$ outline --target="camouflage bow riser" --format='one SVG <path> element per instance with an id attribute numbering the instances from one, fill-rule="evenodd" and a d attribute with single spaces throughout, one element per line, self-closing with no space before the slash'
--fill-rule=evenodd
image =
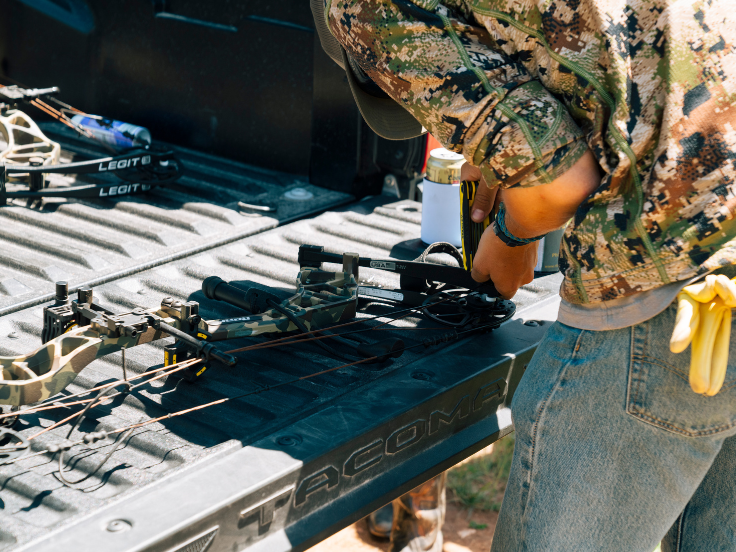
<path id="1" fill-rule="evenodd" d="M 74 326 L 65 333 L 49 341 L 32 353 L 17 357 L 0 357 L 0 404 L 18 406 L 34 403 L 50 398 L 68 386 L 84 368 L 94 360 L 116 352 L 172 336 L 158 326 L 162 324 L 181 330 L 207 341 L 219 341 L 229 339 L 295 331 L 301 329 L 288 317 L 274 308 L 260 314 L 224 320 L 198 320 L 195 326 L 189 313 L 198 311 L 198 303 L 190 301 L 179 308 L 173 306 L 170 298 L 164 300 L 160 309 L 136 309 L 130 313 L 111 316 L 102 314 L 89 325 L 81 327 Z M 322 328 L 354 318 L 357 310 L 358 284 L 350 272 L 327 272 L 310 268 L 302 269 L 297 278 L 297 293 L 279 304 L 279 308 L 286 309 L 309 330 Z M 106 321 L 107 327 L 99 322 Z M 133 327 L 131 320 L 138 324 Z"/>
<path id="2" fill-rule="evenodd" d="M 37 402 L 48 398 L 61 391 L 74 380 L 81 370 L 94 360 L 116 352 L 167 337 L 169 334 L 151 327 L 133 337 L 126 335 L 110 337 L 89 326 L 74 328 L 65 334 L 50 341 L 32 353 L 18 357 L 0 357 L 0 367 L 2 371 L 0 382 L 0 404 L 19 406 Z M 165 323 L 178 327 L 178 320 L 168 317 L 163 311 L 154 311 L 150 313 L 160 317 Z"/>
<path id="3" fill-rule="evenodd" d="M 317 328 L 323 328 L 350 320 L 356 316 L 358 297 L 358 286 L 353 275 L 347 272 L 327 272 L 315 269 L 305 268 L 299 274 L 296 281 L 297 293 L 280 305 L 287 309 L 310 331 Z M 295 323 L 284 314 L 275 309 L 271 309 L 261 314 L 224 320 L 204 321 L 199 323 L 198 336 L 209 341 L 216 341 L 274 333 L 285 333 L 300 330 Z"/>

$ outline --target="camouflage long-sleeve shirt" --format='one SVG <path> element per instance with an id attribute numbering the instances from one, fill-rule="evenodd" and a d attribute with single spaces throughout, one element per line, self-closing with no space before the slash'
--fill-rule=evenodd
<path id="1" fill-rule="evenodd" d="M 447 0 L 442 4 L 437 0 L 325 0 L 327 23 L 332 33 L 368 75 L 387 93 L 412 113 L 445 147 L 461 153 L 481 170 L 489 186 L 533 186 L 549 182 L 572 166 L 589 146 L 605 173 L 599 188 L 580 206 L 562 241 L 561 265 L 565 275 L 561 296 L 574 304 L 611 300 L 687 278 L 736 260 L 736 43 L 736 4 L 729 0 L 694 1 L 656 0 Z"/>

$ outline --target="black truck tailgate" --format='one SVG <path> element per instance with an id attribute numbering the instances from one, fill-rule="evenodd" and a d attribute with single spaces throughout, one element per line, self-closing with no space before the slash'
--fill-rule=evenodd
<path id="1" fill-rule="evenodd" d="M 547 324 L 556 318 L 558 275 L 539 279 L 519 293 L 517 317 L 492 333 L 474 336 L 449 345 L 412 349 L 389 364 L 354 366 L 137 429 L 97 473 L 75 489 L 64 486 L 58 479 L 58 462 L 46 454 L 0 467 L 0 550 L 188 550 L 303 550 L 512 430 L 508 405 L 516 384 Z M 164 296 L 199 301 L 204 318 L 236 317 L 242 311 L 204 297 L 199 291 L 202 278 L 212 275 L 294 291 L 298 245 L 305 243 L 323 245 L 331 252 L 355 251 L 370 257 L 413 258 L 417 252 L 421 205 L 413 202 L 372 198 L 131 274 L 127 273 L 94 288 L 96 298 L 115 312 L 157 305 Z M 81 431 L 109 430 L 221 398 L 253 391 L 342 364 L 309 345 L 239 353 L 236 368 L 216 367 L 192 385 L 172 376 L 93 410 L 82 425 Z M 41 306 L 20 309 L 0 317 L 0 355 L 18 355 L 40 346 Z M 66 392 L 74 393 L 121 377 L 120 355 L 110 355 L 87 366 Z M 67 462 L 73 480 L 86 474 L 112 446 L 109 440 L 71 450 Z M 164 341 L 135 348 L 127 353 L 128 370 L 138 374 L 162 363 Z M 70 414 L 66 409 L 29 416 L 19 427 L 26 436 Z M 399 280 L 390 274 L 361 268 L 361 281 L 395 287 Z M 422 343 L 422 332 L 410 330 L 422 321 L 408 317 L 400 322 L 407 330 L 398 333 L 407 345 Z M 66 437 L 67 425 L 33 440 L 34 452 Z M 243 339 L 226 342 L 225 350 L 250 344 Z"/>

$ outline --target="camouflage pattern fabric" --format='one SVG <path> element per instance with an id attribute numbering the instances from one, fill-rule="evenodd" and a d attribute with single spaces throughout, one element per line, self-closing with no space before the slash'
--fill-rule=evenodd
<path id="1" fill-rule="evenodd" d="M 433 478 L 392 502 L 394 512 L 390 552 L 443 552 L 443 542 L 442 528 L 446 511 L 446 472 Z"/>
<path id="2" fill-rule="evenodd" d="M 19 406 L 45 400 L 61 391 L 74 380 L 84 367 L 97 358 L 169 336 L 151 327 L 134 337 L 123 336 L 115 338 L 107 338 L 92 330 L 90 326 L 76 328 L 48 342 L 32 353 L 18 357 L 0 357 L 0 404 Z M 175 326 L 176 320 L 163 317 L 163 321 Z"/>
<path id="3" fill-rule="evenodd" d="M 627 296 L 736 262 L 736 188 L 736 10 L 732 1 L 720 0 L 681 2 L 670 0 L 439 0 L 324 0 L 329 29 L 361 67 L 387 93 L 406 108 L 447 148 L 463 154 L 467 161 L 479 167 L 489 186 L 509 187 L 542 185 L 569 169 L 589 147 L 605 173 L 599 188 L 580 206 L 563 239 L 560 266 L 566 276 L 560 293 L 571 303 L 592 303 Z"/>

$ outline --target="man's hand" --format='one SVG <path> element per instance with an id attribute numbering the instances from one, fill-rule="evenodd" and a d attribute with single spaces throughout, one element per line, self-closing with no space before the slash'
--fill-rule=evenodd
<path id="1" fill-rule="evenodd" d="M 480 170 L 467 164 L 461 169 L 461 179 L 466 180 L 481 180 L 482 184 L 479 188 L 471 212 L 472 219 L 478 222 L 487 216 L 501 197 L 506 209 L 505 223 L 509 231 L 518 238 L 532 238 L 558 229 L 573 217 L 577 207 L 600 185 L 600 169 L 591 152 L 587 151 L 569 171 L 550 183 L 527 188 L 509 188 L 499 192 L 490 189 L 482 182 Z M 478 282 L 491 280 L 501 295 L 508 299 L 514 296 L 519 287 L 532 281 L 537 258 L 538 242 L 533 242 L 525 246 L 509 247 L 501 241 L 490 226 L 482 237 L 473 264 L 471 275 Z"/>
<path id="2" fill-rule="evenodd" d="M 471 274 L 474 280 L 481 282 L 491 279 L 500 295 L 506 299 L 512 298 L 520 286 L 532 282 L 537 259 L 538 243 L 534 242 L 528 245 L 512 248 L 503 243 L 495 234 L 490 227 L 482 236 L 474 261 Z M 461 180 L 480 181 L 471 211 L 471 218 L 476 222 L 480 222 L 490 213 L 494 211 L 498 203 L 502 200 L 503 192 L 496 188 L 490 189 L 483 181 L 481 173 L 478 168 L 466 163 L 461 169 Z"/>
<path id="3" fill-rule="evenodd" d="M 480 180 L 482 185 L 478 187 L 471 211 L 471 217 L 474 222 L 480 222 L 488 216 L 495 206 L 498 195 L 499 188 L 489 188 L 483 180 L 480 169 L 467 163 L 461 167 L 461 180 L 475 182 Z"/>
<path id="4" fill-rule="evenodd" d="M 483 282 L 491 279 L 502 298 L 511 299 L 520 287 L 533 281 L 534 271 L 537 261 L 538 242 L 533 242 L 527 245 L 515 247 L 509 247 L 498 238 L 490 226 L 482 236 L 473 264 L 471 275 L 476 282 Z"/>

